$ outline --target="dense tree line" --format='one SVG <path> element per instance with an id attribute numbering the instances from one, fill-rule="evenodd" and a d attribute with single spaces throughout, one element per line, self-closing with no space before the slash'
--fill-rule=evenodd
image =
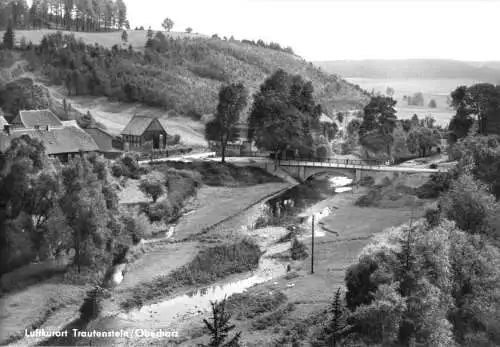
<path id="1" fill-rule="evenodd" d="M 426 211 L 426 218 L 385 231 L 377 241 L 364 249 L 357 263 L 349 267 L 345 274 L 346 293 L 342 296 L 337 292 L 327 321 L 314 341 L 315 346 L 355 345 L 412 346 L 418 345 L 433 346 L 491 346 L 500 344 L 500 331 L 498 324 L 500 317 L 500 218 L 500 194 L 498 176 L 500 157 L 500 137 L 495 135 L 487 136 L 471 133 L 452 147 L 459 162 L 449 173 L 442 173 L 432 176 L 428 186 L 437 193 L 438 201 L 437 206 Z"/>
<path id="2" fill-rule="evenodd" d="M 170 97 L 166 89 L 172 88 L 171 84 L 182 82 L 167 71 L 179 57 L 176 53 L 183 52 L 184 57 L 189 57 L 194 60 L 203 59 L 203 53 L 207 51 L 206 47 L 193 45 L 184 45 L 176 39 L 167 39 L 163 42 L 173 57 L 171 60 L 161 56 L 155 52 L 149 51 L 144 54 L 116 46 L 110 49 L 95 45 L 88 45 L 71 35 L 64 35 L 58 33 L 43 37 L 39 46 L 28 45 L 24 54 L 32 66 L 40 66 L 53 83 L 65 86 L 69 95 L 85 95 L 106 96 L 110 98 L 126 102 L 139 102 L 152 106 L 171 108 L 178 106 Z"/>
<path id="3" fill-rule="evenodd" d="M 11 19 L 14 28 L 21 29 L 19 28 L 30 29 L 55 28 L 76 31 L 100 32 L 120 29 L 124 27 L 129 28 L 127 17 L 127 8 L 123 0 L 33 0 L 30 7 L 25 0 L 8 0 L 0 3 L 0 30 L 4 30 Z"/>
<path id="4" fill-rule="evenodd" d="M 240 42 L 254 46 L 256 46 L 270 49 L 280 51 L 291 54 L 295 54 L 292 48 L 293 47 L 282 47 L 279 43 L 273 42 L 265 43 L 262 39 L 256 40 L 258 41 L 244 39 Z"/>
<path id="5" fill-rule="evenodd" d="M 132 241 L 132 235 L 127 234 L 118 207 L 117 191 L 110 179 L 110 174 L 105 160 L 93 155 L 83 158 L 77 158 L 65 164 L 47 157 L 42 143 L 26 136 L 12 140 L 12 144 L 0 160 L 0 207 L 1 268 L 4 273 L 38 258 L 42 260 L 52 257 L 73 249 L 75 270 L 89 269 L 102 275 L 108 266 L 119 257 Z"/>

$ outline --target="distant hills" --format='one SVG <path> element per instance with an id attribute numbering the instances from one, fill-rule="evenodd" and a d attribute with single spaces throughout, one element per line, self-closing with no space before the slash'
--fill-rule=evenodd
<path id="1" fill-rule="evenodd" d="M 426 59 L 410 59 L 408 60 L 345 60 L 323 61 L 315 62 L 315 65 L 321 67 L 324 71 L 337 74 L 345 78 L 382 78 L 393 79 L 406 78 L 439 79 L 464 78 L 493 83 L 500 83 L 500 61 L 486 62 L 471 62 L 454 60 Z"/>

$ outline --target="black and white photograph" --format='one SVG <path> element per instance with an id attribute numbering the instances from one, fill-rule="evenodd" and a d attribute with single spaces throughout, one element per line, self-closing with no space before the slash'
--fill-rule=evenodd
<path id="1" fill-rule="evenodd" d="M 0 346 L 366 347 L 500 347 L 500 0 L 62 0 L 0 0 Z"/>

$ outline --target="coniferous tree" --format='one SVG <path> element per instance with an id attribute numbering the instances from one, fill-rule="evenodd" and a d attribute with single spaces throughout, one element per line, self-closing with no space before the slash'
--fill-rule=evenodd
<path id="1" fill-rule="evenodd" d="M 206 347 L 240 347 L 239 341 L 241 337 L 241 332 L 236 333 L 236 334 L 232 339 L 227 342 L 225 342 L 229 334 L 236 326 L 229 323 L 231 315 L 225 311 L 226 298 L 219 303 L 215 302 L 211 302 L 212 310 L 212 316 L 211 318 L 212 322 L 210 322 L 206 319 L 203 320 L 205 324 L 211 335 L 211 339 L 209 345 Z"/>
<path id="2" fill-rule="evenodd" d="M 15 35 L 13 29 L 13 25 L 12 20 L 9 20 L 9 23 L 6 32 L 4 33 L 3 40 L 3 44 L 5 48 L 10 49 L 10 50 L 14 48 L 15 40 Z"/>
<path id="3" fill-rule="evenodd" d="M 341 288 L 338 288 L 335 294 L 333 302 L 331 308 L 331 317 L 325 329 L 325 334 L 324 341 L 326 345 L 334 347 L 339 346 L 343 338 L 345 338 L 349 331 L 352 327 L 348 324 L 347 320 L 348 316 L 347 311 L 345 305 L 343 301 Z"/>
<path id="4" fill-rule="evenodd" d="M 126 30 L 124 30 L 123 29 L 121 38 L 124 43 L 128 42 L 128 34 Z"/>

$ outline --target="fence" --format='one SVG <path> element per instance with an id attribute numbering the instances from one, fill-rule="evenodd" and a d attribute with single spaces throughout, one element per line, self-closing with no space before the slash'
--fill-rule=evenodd
<path id="1" fill-rule="evenodd" d="M 139 154 L 139 160 L 153 160 L 171 157 L 171 156 L 182 155 L 192 152 L 192 148 L 184 148 L 182 149 L 153 149 L 152 151 L 148 152 L 144 152 Z"/>

